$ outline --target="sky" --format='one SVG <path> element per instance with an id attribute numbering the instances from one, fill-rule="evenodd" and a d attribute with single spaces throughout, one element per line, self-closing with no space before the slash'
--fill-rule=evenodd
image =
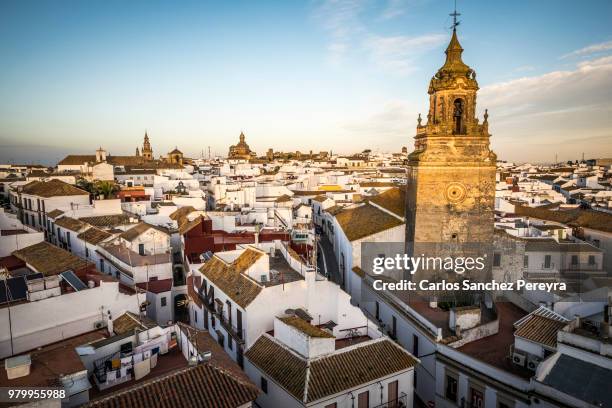
<path id="1" fill-rule="evenodd" d="M 0 161 L 54 164 L 67 154 L 93 154 L 99 145 L 113 155 L 133 154 L 147 130 L 156 156 L 164 155 L 176 146 L 191 158 L 210 153 L 224 156 L 243 130 L 251 149 L 263 156 L 268 148 L 283 151 L 330 151 L 346 154 L 369 149 L 382 152 L 399 151 L 402 145 L 412 150 L 417 114 L 428 112 L 428 81 L 442 64 L 450 35 L 452 0 L 180 1 L 127 1 L 0 0 Z M 488 107 L 492 147 L 501 159 L 519 162 L 550 162 L 563 160 L 612 156 L 612 3 L 608 0 L 571 1 L 567 0 L 510 1 L 458 0 L 460 42 L 465 50 L 462 59 L 477 71 L 479 115 Z"/>

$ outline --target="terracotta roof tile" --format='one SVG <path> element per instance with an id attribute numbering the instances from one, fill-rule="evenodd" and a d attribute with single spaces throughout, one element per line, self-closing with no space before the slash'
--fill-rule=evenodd
<path id="1" fill-rule="evenodd" d="M 612 232 L 612 214 L 605 213 L 600 211 L 576 209 L 565 211 L 556 211 L 545 209 L 515 205 L 515 214 L 545 220 L 558 222 L 572 226 L 588 228 L 608 232 Z"/>
<path id="2" fill-rule="evenodd" d="M 48 181 L 34 181 L 24 186 L 23 187 L 22 193 L 48 198 L 48 197 L 63 196 L 84 195 L 89 196 L 89 193 L 74 186 L 57 179 L 53 179 Z"/>
<path id="3" fill-rule="evenodd" d="M 249 361 L 269 376 L 297 399 L 309 403 L 344 391 L 411 368 L 418 364 L 418 360 L 390 340 L 385 338 L 364 343 L 312 359 L 308 360 L 289 350 L 275 339 L 264 333 L 245 354 Z"/>
<path id="4" fill-rule="evenodd" d="M 333 338 L 334 336 L 328 332 L 315 326 L 300 318 L 296 316 L 280 317 L 279 319 L 283 322 L 288 325 L 293 327 L 305 334 L 311 337 L 326 338 Z"/>
<path id="5" fill-rule="evenodd" d="M 77 237 L 90 244 L 95 245 L 111 237 L 112 234 L 94 227 L 92 227 L 79 234 Z"/>
<path id="6" fill-rule="evenodd" d="M 68 270 L 73 270 L 80 269 L 86 266 L 86 262 L 73 254 L 44 241 L 37 244 L 13 252 L 13 255 L 30 265 L 39 272 L 45 275 L 55 275 Z"/>
<path id="7" fill-rule="evenodd" d="M 292 395 L 300 401 L 303 401 L 306 382 L 307 370 L 307 361 L 279 344 L 267 335 L 263 335 L 246 351 L 245 355 L 251 363 L 255 365 Z"/>
<path id="8" fill-rule="evenodd" d="M 343 210 L 335 216 L 337 220 L 349 241 L 354 241 L 386 230 L 404 224 L 398 218 L 368 204 L 357 207 Z"/>
<path id="9" fill-rule="evenodd" d="M 150 328 L 158 326 L 155 322 L 148 318 L 144 317 L 140 317 L 130 312 L 126 312 L 121 315 L 113 320 L 113 330 L 116 335 L 121 335 L 125 333 L 132 332 L 132 333 L 136 330 L 140 331 L 144 331 Z"/>
<path id="10" fill-rule="evenodd" d="M 179 228 L 179 232 L 180 234 L 184 234 L 200 224 L 204 220 L 204 216 L 201 216 L 196 218 L 191 221 L 187 221 L 182 224 Z"/>
<path id="11" fill-rule="evenodd" d="M 163 279 L 153 280 L 146 282 L 141 282 L 136 284 L 136 286 L 146 291 L 157 294 L 170 291 L 173 285 L 173 281 L 172 277 L 167 279 Z"/>
<path id="12" fill-rule="evenodd" d="M 405 217 L 406 199 L 406 189 L 399 187 L 395 187 L 375 196 L 368 198 L 368 202 L 369 201 L 399 216 L 403 218 Z"/>
<path id="13" fill-rule="evenodd" d="M 133 227 L 125 231 L 119 235 L 119 238 L 125 239 L 127 241 L 132 241 L 145 232 L 152 228 L 164 233 L 168 233 L 159 227 L 144 222 L 140 222 L 142 223 L 137 224 Z"/>
<path id="14" fill-rule="evenodd" d="M 263 256 L 262 252 L 248 247 L 236 260 L 229 265 L 215 255 L 200 268 L 200 272 L 216 286 L 239 305 L 244 308 L 248 306 L 259 294 L 263 288 L 244 273 L 252 265 Z"/>
<path id="15" fill-rule="evenodd" d="M 181 225 L 187 220 L 187 216 L 191 213 L 197 210 L 192 206 L 186 206 L 184 207 L 179 208 L 169 215 L 169 217 L 173 220 L 177 221 L 177 222 L 179 226 Z"/>
<path id="16" fill-rule="evenodd" d="M 85 406 L 89 407 L 112 408 L 118 407 L 125 408 L 143 408 L 147 407 L 166 408 L 173 408 L 177 407 L 188 408 L 206 407 L 215 408 L 232 408 L 242 406 L 256 399 L 259 392 L 252 384 L 239 379 L 229 372 L 223 369 L 207 363 L 203 363 L 196 366 L 178 370 L 167 375 L 137 384 L 133 387 L 123 390 L 99 400 L 94 400 Z"/>
<path id="17" fill-rule="evenodd" d="M 548 347 L 555 348 L 557 343 L 557 333 L 568 323 L 538 315 L 533 315 L 522 324 L 521 324 L 514 334 L 519 337 L 548 346 Z"/>
<path id="18" fill-rule="evenodd" d="M 64 214 L 64 211 L 62 211 L 58 209 L 55 209 L 47 213 L 47 216 L 52 218 L 54 219 Z"/>
<path id="19" fill-rule="evenodd" d="M 79 232 L 81 230 L 86 227 L 86 224 L 80 220 L 65 216 L 55 220 L 55 225 L 58 226 L 68 229 L 75 232 Z"/>
<path id="20" fill-rule="evenodd" d="M 93 226 L 100 227 L 113 227 L 121 225 L 125 225 L 130 223 L 130 217 L 124 214 L 117 214 L 113 215 L 108 215 L 85 217 L 81 217 L 80 220 L 85 222 Z"/>

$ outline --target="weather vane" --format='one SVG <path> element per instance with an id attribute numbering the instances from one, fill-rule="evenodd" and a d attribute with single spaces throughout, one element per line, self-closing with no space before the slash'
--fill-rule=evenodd
<path id="1" fill-rule="evenodd" d="M 461 22 L 457 20 L 457 17 L 461 15 L 461 14 L 457 12 L 457 1 L 455 0 L 454 3 L 454 12 L 449 14 L 452 18 L 453 16 L 453 23 L 451 27 L 454 31 L 456 28 L 460 23 Z"/>

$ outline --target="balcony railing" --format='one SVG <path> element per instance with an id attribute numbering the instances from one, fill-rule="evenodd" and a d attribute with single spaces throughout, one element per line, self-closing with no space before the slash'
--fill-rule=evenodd
<path id="1" fill-rule="evenodd" d="M 401 393 L 401 394 L 397 399 L 391 400 L 379 405 L 378 405 L 373 408 L 406 408 L 407 406 L 407 396 L 405 393 Z"/>
<path id="2" fill-rule="evenodd" d="M 208 302 L 203 294 L 201 294 L 200 297 L 208 310 L 228 333 L 230 335 L 238 342 L 243 344 L 245 340 L 245 329 L 238 329 L 238 327 L 230 323 L 223 313 L 216 310 L 214 302 Z"/>
<path id="3" fill-rule="evenodd" d="M 567 265 L 563 268 L 562 269 L 563 272 L 603 272 L 602 266 L 597 264 L 597 263 L 592 264 L 586 263 L 580 263 L 576 264 L 571 264 Z"/>

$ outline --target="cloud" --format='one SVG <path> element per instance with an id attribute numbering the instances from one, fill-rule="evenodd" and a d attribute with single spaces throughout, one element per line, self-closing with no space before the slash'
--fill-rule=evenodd
<path id="1" fill-rule="evenodd" d="M 330 61 L 334 64 L 339 64 L 347 52 L 356 35 L 365 29 L 359 18 L 359 16 L 365 6 L 365 0 L 324 0 L 315 7 L 313 17 L 324 29 L 330 33 L 331 41 L 327 48 L 329 53 Z"/>
<path id="2" fill-rule="evenodd" d="M 562 59 L 574 57 L 587 56 L 595 54 L 612 50 L 612 40 L 604 42 L 590 45 L 574 51 L 564 55 L 560 57 Z"/>
<path id="3" fill-rule="evenodd" d="M 612 125 L 612 101 L 609 97 L 609 91 L 612 87 L 612 56 L 583 61 L 577 64 L 574 69 L 554 71 L 536 76 L 529 76 L 509 81 L 484 86 L 479 93 L 479 109 L 489 108 L 490 118 L 490 128 L 493 134 L 492 142 L 501 158 L 519 161 L 550 160 L 556 152 L 560 159 L 575 159 L 578 152 L 583 152 L 590 157 L 600 157 L 612 155 L 612 144 L 606 143 L 605 134 L 610 140 Z"/>
<path id="4" fill-rule="evenodd" d="M 604 57 L 579 63 L 574 70 L 556 71 L 536 76 L 529 76 L 504 82 L 488 85 L 482 88 L 479 94 L 480 107 L 499 108 L 498 115 L 503 116 L 511 116 L 534 113 L 596 105 L 610 106 L 612 103 L 609 97 L 609 90 L 612 85 L 612 57 Z"/>
<path id="5" fill-rule="evenodd" d="M 409 73 L 415 69 L 415 61 L 419 55 L 429 50 L 436 48 L 447 41 L 447 36 L 442 34 L 428 34 L 419 36 L 371 36 L 364 41 L 364 47 L 368 52 L 373 63 L 387 71 L 399 74 L 405 74 Z"/>
<path id="6" fill-rule="evenodd" d="M 518 67 L 517 67 L 513 70 L 516 72 L 526 72 L 533 71 L 536 69 L 535 66 L 531 65 L 523 65 Z"/>
<path id="7" fill-rule="evenodd" d="M 408 2 L 405 0 L 388 0 L 387 6 L 382 12 L 380 18 L 384 20 L 392 19 L 406 13 L 408 6 Z"/>
<path id="8" fill-rule="evenodd" d="M 382 105 L 381 109 L 364 118 L 350 120 L 345 122 L 341 125 L 342 129 L 348 133 L 350 139 L 355 140 L 359 140 L 362 145 L 366 147 L 380 149 L 384 151 L 395 151 L 399 150 L 399 146 L 412 146 L 412 131 L 416 126 L 416 107 L 406 101 L 400 100 L 391 100 Z"/>
<path id="9" fill-rule="evenodd" d="M 587 157 L 604 157 L 612 155 L 612 144 L 608 142 L 611 136 L 612 122 L 612 101 L 608 96 L 612 83 L 612 57 L 603 57 L 581 62 L 571 70 L 557 71 L 486 85 L 479 91 L 478 104 L 480 112 L 489 107 L 490 130 L 493 135 L 491 143 L 500 158 L 520 162 L 551 162 L 557 153 L 559 160 L 577 159 L 584 152 Z M 405 144 L 412 148 L 417 115 L 419 110 L 426 111 L 427 106 L 420 106 L 404 100 L 390 100 L 369 115 L 344 122 L 341 126 L 346 133 L 347 140 L 359 140 L 366 147 L 375 146 L 389 151 Z"/>
<path id="10" fill-rule="evenodd" d="M 312 14 L 313 18 L 323 29 L 329 33 L 330 39 L 327 50 L 330 63 L 335 66 L 339 66 L 346 59 L 350 51 L 355 56 L 368 59 L 376 66 L 387 72 L 399 74 L 406 74 L 415 69 L 414 61 L 423 52 L 436 47 L 448 40 L 446 35 L 438 34 L 428 34 L 417 36 L 409 36 L 397 35 L 383 36 L 370 29 L 370 23 L 376 24 L 377 19 L 390 19 L 403 14 L 407 11 L 410 0 L 389 0 L 378 17 L 373 15 L 371 7 L 373 3 L 367 0 L 324 0 L 316 4 Z"/>

